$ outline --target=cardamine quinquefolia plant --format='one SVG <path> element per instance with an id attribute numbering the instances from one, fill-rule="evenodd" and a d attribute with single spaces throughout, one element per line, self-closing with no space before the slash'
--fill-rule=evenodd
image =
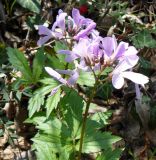
<path id="1" fill-rule="evenodd" d="M 66 68 L 65 70 L 55 69 L 49 67 L 45 67 L 46 72 L 56 80 L 60 83 L 59 85 L 52 90 L 50 96 L 54 96 L 57 92 L 62 86 L 66 86 L 70 88 L 74 88 L 75 87 L 81 71 L 86 72 L 93 74 L 95 79 L 95 83 L 89 96 L 86 102 L 86 106 L 82 124 L 81 132 L 79 149 L 78 154 L 78 159 L 80 160 L 83 147 L 83 143 L 85 132 L 88 113 L 90 105 L 94 97 L 97 90 L 97 86 L 101 83 L 105 83 L 107 81 L 112 81 L 112 85 L 117 89 L 122 88 L 126 79 L 128 79 L 135 83 L 140 85 L 143 87 L 149 81 L 147 77 L 139 73 L 132 72 L 134 66 L 138 63 L 139 58 L 137 54 L 138 52 L 134 46 L 131 46 L 127 43 L 122 41 L 118 43 L 114 35 L 111 37 L 101 37 L 99 33 L 96 29 L 96 23 L 92 20 L 84 17 L 80 15 L 79 10 L 74 8 L 72 11 L 72 16 L 66 15 L 68 14 L 60 10 L 53 25 L 51 29 L 49 29 L 43 25 L 39 25 L 39 32 L 40 38 L 38 42 L 39 47 L 43 45 L 51 39 L 54 39 L 63 43 L 68 47 L 68 50 L 60 50 L 56 53 L 65 55 L 64 61 L 67 62 Z M 102 80 L 102 73 L 106 67 L 111 67 L 112 71 L 108 74 L 109 75 Z M 71 62 L 73 64 L 74 68 L 68 70 L 68 66 Z"/>

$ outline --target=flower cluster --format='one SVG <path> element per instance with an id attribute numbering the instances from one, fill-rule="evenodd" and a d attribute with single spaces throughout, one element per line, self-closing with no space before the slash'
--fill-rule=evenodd
<path id="1" fill-rule="evenodd" d="M 127 43 L 122 41 L 123 42 L 118 43 L 115 36 L 109 37 L 101 37 L 98 32 L 95 28 L 96 24 L 93 20 L 86 18 L 80 15 L 79 10 L 73 8 L 72 13 L 72 17 L 67 15 L 68 14 L 60 10 L 58 16 L 56 17 L 56 21 L 53 25 L 51 29 L 49 29 L 41 25 L 39 27 L 39 34 L 41 37 L 38 42 L 38 45 L 41 46 L 42 45 L 52 38 L 65 42 L 69 46 L 69 50 L 62 50 L 58 51 L 58 54 L 65 54 L 65 61 L 68 63 L 72 63 L 76 66 L 74 70 L 54 70 L 46 66 L 45 69 L 50 75 L 61 83 L 59 86 L 52 91 L 53 95 L 61 85 L 65 85 L 72 86 L 76 83 L 77 79 L 78 79 L 80 70 L 87 72 L 102 71 L 105 67 L 110 66 L 114 68 L 111 74 L 113 86 L 117 89 L 120 89 L 124 84 L 124 77 L 132 81 L 137 84 L 144 86 L 148 81 L 148 77 L 138 73 L 133 72 L 132 69 L 137 63 L 139 59 L 137 55 L 138 52 L 135 47 L 131 46 Z M 67 80 L 62 78 L 61 74 L 69 75 L 70 78 Z"/>

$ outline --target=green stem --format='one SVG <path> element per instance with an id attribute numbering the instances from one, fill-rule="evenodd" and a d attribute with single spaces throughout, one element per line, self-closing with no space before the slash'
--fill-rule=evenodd
<path id="1" fill-rule="evenodd" d="M 82 124 L 82 128 L 81 132 L 80 143 L 78 156 L 78 160 L 81 160 L 81 154 L 82 150 L 83 142 L 85 131 L 87 119 L 89 109 L 90 105 L 91 102 L 95 94 L 97 85 L 98 83 L 98 81 L 97 78 L 93 88 L 90 96 L 87 102 L 84 116 Z"/>
<path id="2" fill-rule="evenodd" d="M 14 0 L 12 4 L 11 5 L 9 12 L 9 14 L 11 14 L 13 9 L 14 4 L 15 6 L 16 0 Z"/>

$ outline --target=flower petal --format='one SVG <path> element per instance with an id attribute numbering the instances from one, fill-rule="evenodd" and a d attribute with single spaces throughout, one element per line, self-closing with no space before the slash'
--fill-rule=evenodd
<path id="1" fill-rule="evenodd" d="M 60 50 L 56 52 L 59 54 L 65 54 L 69 55 L 73 53 L 72 51 L 68 50 Z"/>
<path id="2" fill-rule="evenodd" d="M 73 8 L 72 12 L 72 16 L 74 21 L 76 25 L 81 25 L 79 24 L 80 20 L 81 18 L 82 20 L 82 16 L 80 14 L 79 10 L 74 8 Z"/>
<path id="3" fill-rule="evenodd" d="M 78 58 L 75 54 L 70 54 L 72 55 L 67 55 L 65 59 L 65 61 L 69 63 L 73 61 Z"/>
<path id="4" fill-rule="evenodd" d="M 124 84 L 124 79 L 121 74 L 113 74 L 112 79 L 112 83 L 115 88 L 118 89 L 122 88 L 122 87 Z"/>
<path id="5" fill-rule="evenodd" d="M 124 57 L 126 62 L 132 66 L 135 66 L 137 63 L 139 59 L 140 58 L 136 55 L 132 55 L 130 56 Z"/>
<path id="6" fill-rule="evenodd" d="M 74 85 L 76 82 L 79 76 L 79 73 L 77 71 L 68 79 L 67 83 L 70 85 Z"/>
<path id="7" fill-rule="evenodd" d="M 112 57 L 118 59 L 119 57 L 124 56 L 124 54 L 126 50 L 128 47 L 128 43 L 122 42 L 121 41 L 115 51 L 113 56 L 115 57 Z"/>
<path id="8" fill-rule="evenodd" d="M 84 38 L 88 33 L 96 27 L 96 23 L 94 22 L 93 22 L 89 24 L 86 29 L 82 30 L 76 35 L 74 37 L 75 40 L 79 40 L 80 38 Z"/>
<path id="9" fill-rule="evenodd" d="M 121 60 L 123 61 L 120 61 L 114 70 L 113 73 L 114 74 L 120 73 L 127 70 L 128 69 L 132 68 L 133 66 L 126 61 L 125 60 Z"/>
<path id="10" fill-rule="evenodd" d="M 127 56 L 136 55 L 138 52 L 134 46 L 129 46 L 127 50 L 124 55 Z"/>
<path id="11" fill-rule="evenodd" d="M 38 28 L 39 35 L 40 35 L 44 36 L 42 37 L 38 40 L 37 45 L 41 46 L 42 45 L 47 42 L 47 41 L 53 37 L 55 37 L 55 35 L 51 30 L 46 27 L 42 25 L 39 25 Z"/>
<path id="12" fill-rule="evenodd" d="M 59 14 L 56 18 L 56 20 L 53 25 L 52 27 L 52 31 L 54 31 L 56 28 L 57 27 L 61 28 L 63 32 L 64 30 L 65 32 L 65 19 L 67 15 L 67 13 L 66 13 L 61 10 L 59 10 Z"/>
<path id="13" fill-rule="evenodd" d="M 137 73 L 129 71 L 126 71 L 122 73 L 122 75 L 123 77 L 128 79 L 132 81 L 137 84 L 141 84 L 143 86 L 145 86 L 143 85 L 149 82 L 149 78 L 146 76 L 139 73 Z"/>
<path id="14" fill-rule="evenodd" d="M 46 72 L 50 75 L 55 79 L 64 84 L 68 83 L 67 82 L 66 80 L 62 78 L 60 74 L 51 68 L 49 67 L 45 67 Z"/>
<path id="15" fill-rule="evenodd" d="M 104 38 L 103 38 L 102 42 L 102 46 L 104 50 L 106 55 L 110 57 L 112 54 L 114 50 L 116 44 L 115 43 L 114 38 L 110 37 L 106 37 Z"/>
<path id="16" fill-rule="evenodd" d="M 73 52 L 69 50 L 60 50 L 58 51 L 57 52 L 57 53 L 62 54 L 66 54 L 66 56 L 65 61 L 69 63 L 73 61 L 78 58 L 80 57 Z"/>
<path id="17" fill-rule="evenodd" d="M 56 69 L 57 72 L 61 74 L 71 75 L 75 72 L 72 70 L 62 70 Z"/>
<path id="18" fill-rule="evenodd" d="M 46 27 L 42 25 L 39 25 L 38 27 L 38 31 L 39 35 L 52 35 L 52 31 Z"/>
<path id="19" fill-rule="evenodd" d="M 41 46 L 51 39 L 53 37 L 49 36 L 43 36 L 45 37 L 41 37 L 37 42 L 37 45 L 40 46 Z"/>

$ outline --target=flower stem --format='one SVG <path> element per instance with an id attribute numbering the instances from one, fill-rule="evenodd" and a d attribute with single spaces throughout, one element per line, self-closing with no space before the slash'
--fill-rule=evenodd
<path id="1" fill-rule="evenodd" d="M 97 85 L 98 84 L 98 80 L 96 80 L 96 81 L 93 88 L 90 96 L 87 102 L 84 116 L 82 124 L 82 128 L 81 132 L 80 143 L 78 156 L 78 160 L 81 160 L 81 155 L 83 143 L 84 136 L 86 127 L 87 118 L 90 105 L 91 102 L 95 94 Z"/>

